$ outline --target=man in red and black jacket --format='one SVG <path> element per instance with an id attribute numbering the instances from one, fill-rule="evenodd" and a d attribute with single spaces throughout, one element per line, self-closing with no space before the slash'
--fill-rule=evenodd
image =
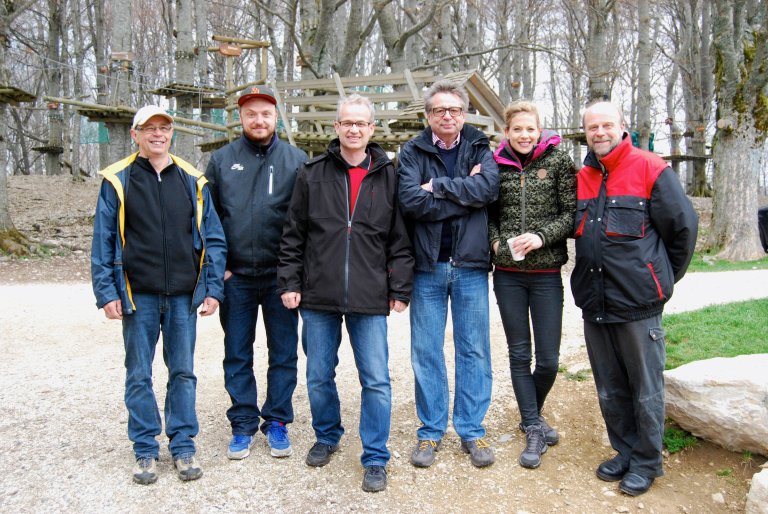
<path id="1" fill-rule="evenodd" d="M 619 454 L 597 466 L 596 475 L 605 481 L 621 481 L 619 489 L 628 495 L 636 496 L 647 491 L 656 477 L 662 475 L 662 440 L 664 420 L 664 389 L 665 339 L 661 319 L 664 305 L 672 296 L 674 285 L 684 275 L 693 254 L 697 235 L 698 219 L 674 172 L 659 156 L 634 148 L 624 126 L 622 113 L 610 102 L 598 102 L 584 112 L 583 122 L 590 151 L 578 176 L 577 207 L 575 219 L 576 263 L 571 278 L 571 286 L 576 304 L 582 309 L 585 338 L 602 412 L 611 444 Z"/>

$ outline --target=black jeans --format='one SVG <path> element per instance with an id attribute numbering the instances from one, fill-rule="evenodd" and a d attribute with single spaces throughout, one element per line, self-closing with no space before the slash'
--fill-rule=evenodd
<path id="1" fill-rule="evenodd" d="M 524 427 L 537 423 L 546 398 L 555 381 L 558 371 L 562 324 L 563 300 L 563 286 L 560 272 L 511 272 L 496 270 L 493 275 L 494 290 L 507 340 L 512 383 Z M 531 372 L 532 351 L 531 324 L 533 328 L 533 345 L 535 349 L 535 370 Z"/>
<path id="2" fill-rule="evenodd" d="M 650 318 L 632 322 L 599 324 L 585 321 L 584 330 L 587 348 L 597 390 L 599 402 L 611 445 L 619 453 L 618 457 L 629 466 L 629 471 L 650 478 L 662 476 L 662 441 L 664 425 L 664 398 L 665 336 L 661 326 L 661 314 Z"/>

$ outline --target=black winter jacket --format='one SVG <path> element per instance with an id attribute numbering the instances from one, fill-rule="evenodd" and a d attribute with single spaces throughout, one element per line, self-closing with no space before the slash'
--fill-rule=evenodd
<path id="1" fill-rule="evenodd" d="M 496 200 L 499 187 L 498 169 L 489 146 L 489 141 L 483 132 L 469 125 L 464 125 L 461 132 L 461 139 L 454 178 L 448 177 L 446 168 L 432 139 L 432 130 L 428 127 L 420 135 L 403 145 L 399 158 L 399 191 L 401 208 L 406 218 L 412 238 L 417 270 L 430 272 L 437 261 L 440 249 L 442 226 L 444 222 L 451 223 L 454 246 L 451 257 L 452 265 L 459 267 L 490 269 L 487 205 Z M 481 172 L 473 176 L 468 176 L 475 164 L 481 164 Z M 432 194 L 420 187 L 432 179 Z"/>
<path id="2" fill-rule="evenodd" d="M 238 274 L 257 277 L 275 275 L 280 239 L 298 168 L 308 159 L 306 153 L 277 138 L 276 133 L 272 142 L 267 148 L 249 141 L 244 135 L 213 153 L 205 173 L 210 184 L 213 200 L 225 232 L 228 247 L 227 260 L 227 269 Z"/>
<path id="3" fill-rule="evenodd" d="M 585 159 L 585 165 L 578 174 L 577 207 L 575 218 L 576 262 L 571 277 L 571 287 L 576 305 L 582 309 L 583 319 L 597 323 L 624 322 L 645 319 L 662 313 L 664 304 L 671 298 L 675 282 L 682 278 L 693 255 L 697 235 L 698 219 L 675 174 L 660 157 L 633 147 L 626 133 L 623 141 L 606 156 L 599 160 L 591 151 Z"/>
<path id="4" fill-rule="evenodd" d="M 300 307 L 345 313 L 384 315 L 389 314 L 389 300 L 394 299 L 409 303 L 412 288 L 413 258 L 410 243 L 397 200 L 397 176 L 392 162 L 378 145 L 370 142 L 367 148 L 372 159 L 371 168 L 362 181 L 353 212 L 349 212 L 349 170 L 341 156 L 339 141 L 334 139 L 326 153 L 311 160 L 299 170 L 280 247 L 278 271 L 278 292 L 301 292 Z"/>

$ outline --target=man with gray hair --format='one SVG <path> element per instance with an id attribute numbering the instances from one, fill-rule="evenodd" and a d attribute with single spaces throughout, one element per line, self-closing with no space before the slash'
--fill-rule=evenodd
<path id="1" fill-rule="evenodd" d="M 461 449 L 470 455 L 472 464 L 478 467 L 490 466 L 495 460 L 493 450 L 484 439 L 486 432 L 482 424 L 490 403 L 492 379 L 489 326 L 488 275 L 490 264 L 486 206 L 497 199 L 499 184 L 498 170 L 489 146 L 489 139 L 477 129 L 464 123 L 469 100 L 464 89 L 444 79 L 433 84 L 425 93 L 425 109 L 429 125 L 421 134 L 403 146 L 399 159 L 399 199 L 404 215 L 411 225 L 416 265 L 410 315 L 411 327 L 411 359 L 415 377 L 416 410 L 423 425 L 417 431 L 418 442 L 410 458 L 414 466 L 427 467 L 432 464 L 447 428 L 449 400 L 449 389 L 444 354 L 445 327 L 449 301 L 451 306 L 455 355 L 455 393 L 452 423 L 461 440 Z"/>
<path id="2" fill-rule="evenodd" d="M 278 271 L 278 288 L 286 309 L 299 308 L 303 322 L 302 341 L 307 358 L 307 387 L 316 441 L 306 456 L 306 464 L 317 468 L 328 464 L 344 433 L 335 378 L 342 321 L 346 324 L 362 388 L 359 431 L 363 449 L 361 462 L 365 470 L 362 485 L 363 491 L 374 492 L 386 489 L 386 465 L 390 457 L 387 447 L 391 415 L 391 389 L 388 369 L 387 316 L 391 311 L 402 312 L 409 302 L 412 285 L 413 260 L 409 238 L 397 202 L 397 175 L 393 164 L 380 146 L 369 141 L 375 129 L 373 108 L 368 98 L 352 95 L 340 101 L 334 126 L 338 138 L 331 142 L 327 151 L 301 167 L 297 177 L 280 248 Z"/>

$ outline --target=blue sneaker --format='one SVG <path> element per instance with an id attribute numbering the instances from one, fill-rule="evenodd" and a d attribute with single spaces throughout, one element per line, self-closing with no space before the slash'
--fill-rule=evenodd
<path id="1" fill-rule="evenodd" d="M 227 453 L 227 457 L 232 460 L 238 460 L 243 459 L 249 456 L 251 448 L 255 442 L 255 437 L 252 435 L 234 435 L 229 444 Z"/>
<path id="2" fill-rule="evenodd" d="M 283 422 L 272 421 L 267 431 L 267 440 L 271 450 L 271 455 L 278 458 L 287 457 L 292 454 L 292 448 L 288 436 L 287 428 Z"/>

